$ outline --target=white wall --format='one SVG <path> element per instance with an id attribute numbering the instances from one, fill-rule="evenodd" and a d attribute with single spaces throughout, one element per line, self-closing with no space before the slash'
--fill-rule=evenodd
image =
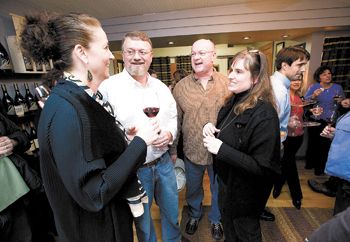
<path id="1" fill-rule="evenodd" d="M 194 9 L 161 13 L 155 13 L 151 15 L 141 15 L 137 16 L 113 18 L 102 20 L 103 27 L 108 35 L 108 39 L 112 41 L 117 40 L 121 40 L 125 33 L 136 29 L 147 32 L 150 37 L 181 36 L 200 34 L 220 33 L 288 29 L 317 27 L 336 26 L 348 26 L 350 22 L 350 1 L 338 0 L 266 0 L 264 1 L 250 1 L 224 6 Z"/>

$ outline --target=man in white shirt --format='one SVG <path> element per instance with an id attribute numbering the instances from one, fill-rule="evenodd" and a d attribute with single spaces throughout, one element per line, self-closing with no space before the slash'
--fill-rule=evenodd
<path id="1" fill-rule="evenodd" d="M 148 147 L 146 160 L 144 164 L 138 171 L 138 176 L 147 194 L 149 202 L 144 205 L 144 213 L 141 217 L 135 218 L 138 241 L 148 241 L 152 242 L 157 241 L 153 223 L 151 217 L 150 210 L 154 196 L 160 209 L 162 229 L 162 241 L 181 241 L 181 236 L 178 221 L 178 200 L 177 187 L 173 163 L 168 152 L 168 145 L 172 143 L 177 131 L 177 113 L 175 100 L 167 86 L 159 80 L 148 74 L 148 70 L 152 61 L 152 43 L 148 36 L 142 32 L 134 31 L 126 34 L 122 42 L 123 59 L 125 67 L 121 73 L 112 76 L 103 82 L 99 89 L 103 95 L 114 107 L 116 118 L 129 132 L 133 132 L 138 127 L 147 124 L 148 118 L 143 110 L 146 108 L 152 108 L 147 111 L 156 111 L 151 114 L 152 118 L 157 118 L 160 124 L 161 130 L 159 137 L 152 145 Z M 153 104 L 145 105 L 153 100 Z"/>

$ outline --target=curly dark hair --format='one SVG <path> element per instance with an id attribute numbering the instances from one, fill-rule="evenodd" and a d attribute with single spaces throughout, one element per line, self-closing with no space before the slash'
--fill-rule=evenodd
<path id="1" fill-rule="evenodd" d="M 101 27 L 100 22 L 95 18 L 85 14 L 73 13 L 61 15 L 53 13 L 47 13 L 43 14 L 39 14 L 29 15 L 25 17 L 25 21 L 21 35 L 21 47 L 25 55 L 38 62 L 46 61 L 52 58 L 54 67 L 48 74 L 48 78 L 55 80 L 63 75 L 63 71 L 68 70 L 72 67 L 72 57 L 71 55 L 75 45 L 79 44 L 87 48 L 92 39 L 92 31 L 88 28 L 93 27 Z"/>
<path id="2" fill-rule="evenodd" d="M 325 70 L 329 70 L 332 76 L 333 76 L 333 74 L 332 70 L 329 66 L 323 65 L 324 66 L 320 66 L 319 69 L 318 67 L 314 73 L 313 77 L 315 81 L 320 82 L 320 76 Z"/>

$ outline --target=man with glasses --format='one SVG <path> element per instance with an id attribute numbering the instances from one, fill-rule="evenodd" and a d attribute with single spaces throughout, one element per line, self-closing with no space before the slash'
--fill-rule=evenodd
<path id="1" fill-rule="evenodd" d="M 215 71 L 213 63 L 216 55 L 214 43 L 211 40 L 202 39 L 195 41 L 192 46 L 191 53 L 191 61 L 193 73 L 178 82 L 173 91 L 174 98 L 177 102 L 179 132 L 182 131 L 183 137 L 183 143 L 185 159 L 186 179 L 186 200 L 189 208 L 188 212 L 189 218 L 186 225 L 186 233 L 191 235 L 195 233 L 198 227 L 198 224 L 203 214 L 202 207 L 202 203 L 204 195 L 203 184 L 203 177 L 206 169 L 210 178 L 211 202 L 211 208 L 208 214 L 211 226 L 212 237 L 216 240 L 220 240 L 223 235 L 223 230 L 220 221 L 221 218 L 218 206 L 218 184 L 213 171 L 213 161 L 212 156 L 203 145 L 202 127 L 209 122 L 215 123 L 217 118 L 217 114 L 224 102 L 224 98 L 228 93 L 227 87 L 228 81 L 227 77 Z M 177 138 L 170 150 L 173 161 L 177 158 L 176 148 L 177 144 Z"/>
<path id="2" fill-rule="evenodd" d="M 161 222 L 162 228 L 162 240 L 175 242 L 187 240 L 181 237 L 178 221 L 178 197 L 176 180 L 174 170 L 174 166 L 168 152 L 168 145 L 172 143 L 177 131 L 177 113 L 175 100 L 167 86 L 159 80 L 151 76 L 148 72 L 152 59 L 152 43 L 148 36 L 142 32 L 134 31 L 126 34 L 122 42 L 122 54 L 125 68 L 122 72 L 111 77 L 102 83 L 100 90 L 103 95 L 114 107 L 116 118 L 128 131 L 129 136 L 133 134 L 136 128 L 148 124 L 148 118 L 143 111 L 145 99 L 145 94 L 151 92 L 158 96 L 159 102 L 159 111 L 155 118 L 159 121 L 161 129 L 159 137 L 152 145 L 147 147 L 147 155 L 145 163 L 138 170 L 138 176 L 147 193 L 148 203 L 144 203 L 144 213 L 142 216 L 135 218 L 136 229 L 138 241 L 147 242 L 153 242 L 157 241 L 153 223 L 150 212 L 152 202 L 154 197 L 160 209 Z M 153 96 L 147 96 L 149 100 Z"/>

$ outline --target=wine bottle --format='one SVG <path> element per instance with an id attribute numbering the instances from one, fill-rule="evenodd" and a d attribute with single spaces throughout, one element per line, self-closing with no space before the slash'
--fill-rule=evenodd
<path id="1" fill-rule="evenodd" d="M 31 138 L 31 136 L 29 132 L 30 132 L 30 128 L 28 123 L 22 123 L 21 126 L 22 131 L 29 140 L 30 142 L 30 146 L 28 150 L 25 152 L 31 155 L 33 155 L 33 153 L 36 149 L 34 141 Z"/>
<path id="2" fill-rule="evenodd" d="M 38 141 L 36 129 L 33 122 L 29 122 L 30 132 L 30 138 L 32 142 L 33 140 L 36 149 L 39 149 L 39 143 Z"/>
<path id="3" fill-rule="evenodd" d="M 28 112 L 28 108 L 25 102 L 24 98 L 20 92 L 18 88 L 18 87 L 17 83 L 16 83 L 12 85 L 14 85 L 15 93 L 14 102 L 15 112 L 18 117 L 23 117 L 26 111 L 27 112 Z"/>
<path id="4" fill-rule="evenodd" d="M 5 84 L 1 84 L 1 86 L 3 94 L 2 102 L 6 113 L 8 114 L 6 115 L 15 115 L 14 102 L 10 95 L 8 94 L 7 89 Z"/>
<path id="5" fill-rule="evenodd" d="M 24 84 L 25 90 L 25 99 L 27 107 L 29 111 L 34 111 L 38 109 L 38 106 L 36 101 L 31 93 L 29 89 L 29 87 L 28 83 L 26 83 Z"/>

